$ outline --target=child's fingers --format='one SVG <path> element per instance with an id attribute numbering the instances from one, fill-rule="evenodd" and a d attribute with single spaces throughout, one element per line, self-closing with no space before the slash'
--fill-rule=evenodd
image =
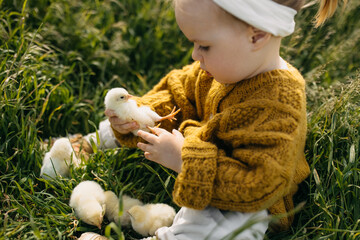
<path id="1" fill-rule="evenodd" d="M 139 128 L 139 125 L 135 122 L 131 122 L 129 123 L 121 124 L 117 124 L 111 123 L 112 127 L 118 132 L 122 134 L 128 134 L 130 132 Z"/>
<path id="2" fill-rule="evenodd" d="M 157 136 L 153 134 L 146 132 L 142 130 L 139 130 L 137 134 L 138 136 L 142 138 L 146 141 L 152 144 L 155 143 L 155 142 L 157 138 Z"/>
<path id="3" fill-rule="evenodd" d="M 148 154 L 152 155 L 150 154 L 153 153 L 154 149 L 152 145 L 139 142 L 137 145 L 139 149 L 142 149 L 140 150 L 144 151 L 144 155 L 146 152 L 146 155 L 150 155 Z"/>
<path id="4" fill-rule="evenodd" d="M 146 144 L 139 142 L 137 143 L 137 147 L 143 151 L 145 151 L 146 147 Z"/>
<path id="5" fill-rule="evenodd" d="M 175 136 L 179 137 L 183 137 L 182 133 L 175 129 L 173 129 L 172 132 Z"/>
<path id="6" fill-rule="evenodd" d="M 113 110 L 107 109 L 106 108 L 105 112 L 104 112 L 107 117 L 112 117 L 116 116 L 115 112 Z"/>
<path id="7" fill-rule="evenodd" d="M 134 130 L 138 129 L 139 128 L 139 124 L 138 126 L 137 122 L 131 122 L 127 123 L 121 124 L 121 126 L 123 129 L 127 129 L 131 131 Z"/>
<path id="8" fill-rule="evenodd" d="M 121 119 L 116 116 L 111 116 L 113 117 L 109 117 L 109 120 L 111 124 L 123 124 L 128 123 L 130 122 Z"/>
<path id="9" fill-rule="evenodd" d="M 154 161 L 153 155 L 152 154 L 148 152 L 144 152 L 144 157 L 149 160 Z"/>
<path id="10" fill-rule="evenodd" d="M 144 151 L 144 154 L 145 158 L 149 159 L 150 161 L 149 156 L 151 156 L 150 152 L 147 151 L 148 147 L 147 144 L 146 144 L 139 142 L 138 144 L 137 142 L 137 146 L 140 150 Z"/>
<path id="11" fill-rule="evenodd" d="M 162 128 L 154 127 L 149 127 L 150 130 L 151 128 L 151 130 L 154 134 L 158 136 L 163 133 L 165 133 L 168 131 Z"/>

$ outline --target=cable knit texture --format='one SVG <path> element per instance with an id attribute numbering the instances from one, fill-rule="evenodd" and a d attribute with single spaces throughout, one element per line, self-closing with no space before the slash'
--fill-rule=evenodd
<path id="1" fill-rule="evenodd" d="M 200 69 L 199 63 L 196 62 L 179 70 L 174 70 L 161 80 L 152 90 L 142 97 L 137 99 L 138 103 L 148 105 L 161 115 L 167 115 L 175 105 L 181 109 L 181 113 L 177 114 L 178 121 L 171 123 L 167 121 L 162 123 L 162 127 L 169 129 L 178 128 L 184 135 L 185 139 L 182 151 L 182 171 L 177 177 L 173 192 L 173 200 L 180 206 L 184 206 L 195 209 L 202 209 L 209 205 L 225 210 L 251 212 L 266 209 L 273 214 L 281 214 L 289 212 L 293 207 L 292 197 L 297 189 L 297 185 L 309 175 L 309 167 L 305 159 L 304 152 L 306 133 L 306 104 L 304 79 L 296 69 L 288 64 L 288 70 L 275 70 L 260 74 L 250 79 L 243 80 L 235 84 L 225 85 L 217 82 Z M 140 139 L 130 134 L 124 135 L 114 132 L 121 144 L 134 148 Z M 281 218 L 278 225 L 279 229 L 285 229 L 291 224 L 292 216 Z"/>

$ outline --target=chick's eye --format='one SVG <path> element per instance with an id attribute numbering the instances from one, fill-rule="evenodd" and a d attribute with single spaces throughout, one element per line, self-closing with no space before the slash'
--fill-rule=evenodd
<path id="1" fill-rule="evenodd" d="M 211 48 L 209 46 L 205 46 L 199 45 L 198 49 L 201 51 L 207 51 Z"/>
<path id="2" fill-rule="evenodd" d="M 122 96 L 121 95 L 120 99 L 124 99 L 126 97 Z"/>

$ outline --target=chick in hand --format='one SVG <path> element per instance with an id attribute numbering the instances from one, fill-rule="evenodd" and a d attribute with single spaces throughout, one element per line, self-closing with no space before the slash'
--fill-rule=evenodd
<path id="1" fill-rule="evenodd" d="M 49 152 L 46 153 L 44 157 L 42 166 L 40 176 L 46 179 L 49 179 L 49 177 L 54 178 L 58 175 L 65 177 L 69 176 L 70 163 L 77 167 L 79 165 L 80 161 L 76 156 L 71 144 L 68 138 L 60 138 L 55 141 Z"/>
<path id="2" fill-rule="evenodd" d="M 83 181 L 74 188 L 72 193 L 70 199 L 69 205 L 75 210 L 75 214 L 83 221 L 88 224 L 96 226 L 101 230 L 101 224 L 103 220 L 103 217 L 105 213 L 105 195 L 103 190 L 99 184 L 93 181 Z"/>
<path id="3" fill-rule="evenodd" d="M 140 201 L 140 200 L 132 198 L 126 195 L 123 195 L 122 198 L 123 209 L 123 213 L 120 217 L 119 214 L 119 199 L 114 192 L 110 191 L 106 191 L 105 194 L 106 213 L 105 215 L 108 219 L 110 221 L 117 223 L 120 221 L 121 226 L 130 226 L 131 223 L 130 218 L 128 211 L 131 207 L 136 206 L 140 206 L 144 204 Z"/>
<path id="4" fill-rule="evenodd" d="M 154 127 L 156 122 L 162 121 L 166 119 L 171 121 L 176 120 L 175 116 L 180 110 L 175 111 L 175 107 L 169 115 L 162 117 L 159 115 L 148 106 L 138 106 L 135 100 L 131 99 L 132 96 L 123 88 L 114 88 L 109 90 L 105 97 L 105 106 L 106 110 L 110 110 L 114 111 L 117 117 L 128 122 L 136 121 L 139 124 L 140 128 L 132 131 L 133 134 L 137 136 L 138 129 L 149 132 L 149 128 Z"/>
<path id="5" fill-rule="evenodd" d="M 132 226 L 135 231 L 143 236 L 154 235 L 157 229 L 170 226 L 172 223 L 176 213 L 174 209 L 170 206 L 166 204 L 159 203 L 157 204 L 148 204 L 141 206 L 134 206 L 128 211 L 130 216 Z"/>

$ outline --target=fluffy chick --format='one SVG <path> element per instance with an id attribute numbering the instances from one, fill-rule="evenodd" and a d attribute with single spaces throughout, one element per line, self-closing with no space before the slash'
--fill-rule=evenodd
<path id="1" fill-rule="evenodd" d="M 157 229 L 163 227 L 167 227 L 171 225 L 176 213 L 174 209 L 170 206 L 166 204 L 158 203 L 160 204 L 148 204 L 141 206 L 135 206 L 130 209 L 129 212 L 132 226 L 135 231 L 143 236 L 154 235 Z"/>
<path id="2" fill-rule="evenodd" d="M 99 184 L 93 181 L 83 181 L 74 188 L 72 193 L 70 199 L 69 205 L 75 210 L 75 214 L 83 221 L 88 224 L 96 226 L 101 230 L 101 224 L 103 220 L 103 217 L 105 213 L 105 195 L 103 190 Z"/>
<path id="3" fill-rule="evenodd" d="M 166 119 L 171 121 L 176 120 L 175 116 L 180 110 L 175 111 L 175 107 L 169 115 L 162 117 L 159 115 L 148 106 L 138 106 L 135 100 L 129 98 L 133 97 L 123 88 L 114 88 L 109 90 L 105 97 L 105 101 L 104 101 L 106 109 L 113 110 L 119 118 L 128 121 L 136 121 L 140 125 L 140 129 L 145 131 L 149 131 L 148 127 L 154 127 L 156 122 L 162 121 Z M 137 135 L 138 129 L 131 132 L 135 135 Z"/>
<path id="4" fill-rule="evenodd" d="M 111 125 L 108 119 L 107 119 L 100 122 L 99 125 L 98 133 L 100 142 L 97 142 L 96 132 L 92 133 L 89 134 L 84 137 L 87 142 L 91 145 L 91 143 L 90 139 L 92 139 L 97 146 L 101 149 L 111 149 L 119 147 L 120 145 L 115 136 L 111 127 Z"/>
<path id="5" fill-rule="evenodd" d="M 42 166 L 40 176 L 46 179 L 55 178 L 58 174 L 66 178 L 69 174 L 69 170 L 71 162 L 76 167 L 79 165 L 80 161 L 76 156 L 71 144 L 68 138 L 60 138 L 55 141 L 49 152 L 46 153 L 44 157 Z"/>
<path id="6" fill-rule="evenodd" d="M 121 226 L 130 226 L 131 223 L 129 213 L 128 215 L 128 210 L 132 207 L 134 206 L 143 205 L 143 204 L 140 200 L 132 198 L 126 195 L 123 195 L 122 198 L 123 209 L 123 213 L 120 217 L 119 214 L 119 199 L 114 192 L 110 191 L 106 191 L 105 194 L 106 213 L 105 215 L 108 219 L 110 221 L 114 221 L 112 222 L 118 223 L 120 219 Z"/>

